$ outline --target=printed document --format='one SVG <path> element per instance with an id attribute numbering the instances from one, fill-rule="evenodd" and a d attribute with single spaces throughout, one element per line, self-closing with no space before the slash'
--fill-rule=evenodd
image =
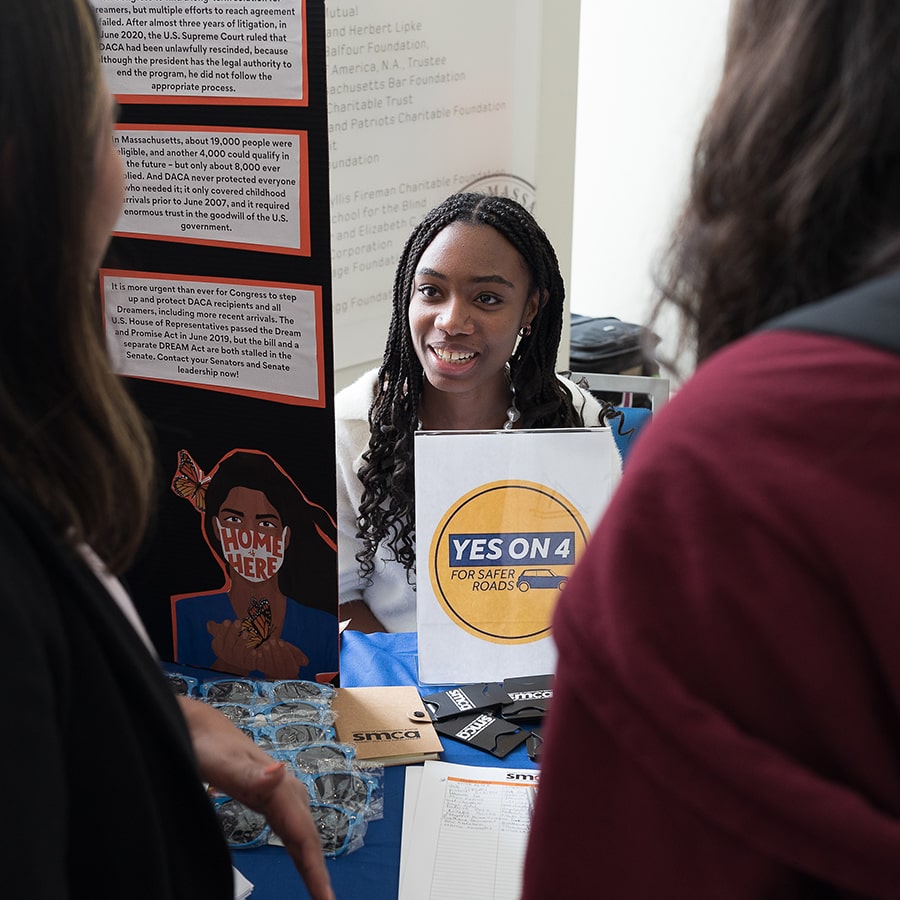
<path id="1" fill-rule="evenodd" d="M 460 896 L 472 900 L 519 900 L 524 860 L 539 771 L 480 767 L 428 761 L 415 776 L 408 772 L 404 804 L 399 900 L 457 900 Z"/>

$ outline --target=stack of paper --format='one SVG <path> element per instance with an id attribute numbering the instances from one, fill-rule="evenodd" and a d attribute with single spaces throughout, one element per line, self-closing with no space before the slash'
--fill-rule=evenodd
<path id="1" fill-rule="evenodd" d="M 539 771 L 465 766 L 440 762 L 426 762 L 424 767 L 407 770 L 404 803 L 399 900 L 457 900 L 460 896 L 472 900 L 516 900 L 520 897 L 523 867 Z"/>

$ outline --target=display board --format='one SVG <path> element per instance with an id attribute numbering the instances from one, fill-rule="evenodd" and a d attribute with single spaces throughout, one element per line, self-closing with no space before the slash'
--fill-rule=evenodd
<path id="1" fill-rule="evenodd" d="M 337 627 L 331 263 L 324 0 L 216 0 L 208 2 L 93 0 L 102 29 L 101 56 L 107 80 L 122 109 L 115 139 L 127 167 L 126 199 L 99 282 L 110 355 L 154 428 L 159 462 L 159 504 L 150 539 L 126 581 L 163 659 L 270 677 L 328 677 L 337 670 Z"/>

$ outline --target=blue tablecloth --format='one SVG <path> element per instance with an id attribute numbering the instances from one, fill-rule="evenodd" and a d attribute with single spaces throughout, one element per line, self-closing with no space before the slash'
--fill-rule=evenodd
<path id="1" fill-rule="evenodd" d="M 404 765 L 384 768 L 384 818 L 369 823 L 363 848 L 344 856 L 327 862 L 338 900 L 396 900 L 399 880 L 399 860 L 405 772 Z M 367 635 L 356 632 L 345 632 L 342 637 L 341 660 L 341 686 L 348 687 L 379 685 L 416 685 L 423 696 L 441 690 L 439 686 L 419 686 L 417 679 L 417 635 L 413 633 Z M 308 900 L 308 894 L 285 851 L 275 846 L 233 852 L 234 865 L 255 885 L 251 900 Z M 502 759 L 443 737 L 442 760 L 459 764 L 513 768 L 535 768 L 528 756 L 523 744 Z"/>

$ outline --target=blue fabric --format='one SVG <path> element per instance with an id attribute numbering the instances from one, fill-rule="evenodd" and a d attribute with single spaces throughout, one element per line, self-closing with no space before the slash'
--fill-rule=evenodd
<path id="1" fill-rule="evenodd" d="M 389 685 L 417 685 L 417 633 L 381 633 L 365 634 L 353 631 L 346 631 L 342 634 L 341 651 L 341 686 L 349 687 Z"/>
<path id="2" fill-rule="evenodd" d="M 377 900 L 396 900 L 399 880 L 400 846 L 405 777 L 405 765 L 384 768 L 384 817 L 369 823 L 363 846 L 352 854 L 326 861 L 338 898 Z M 423 695 L 440 691 L 441 687 L 417 685 L 417 637 L 416 633 L 374 634 L 368 635 L 355 632 L 343 632 L 341 651 L 341 686 L 355 686 L 411 684 L 417 686 Z M 274 846 L 233 852 L 234 865 L 255 885 L 253 900 L 307 900 L 309 896 L 285 851 Z M 536 768 L 522 744 L 502 760 L 453 740 L 441 737 L 444 750 L 440 757 L 444 761 L 469 765 L 511 768 Z"/>
<path id="3" fill-rule="evenodd" d="M 212 648 L 212 637 L 207 629 L 207 621 L 221 622 L 236 619 L 228 594 L 221 592 L 177 599 L 174 604 L 176 661 L 182 664 L 204 668 L 211 668 L 216 658 Z M 337 617 L 323 611 L 304 606 L 288 598 L 281 638 L 302 650 L 309 658 L 308 664 L 300 668 L 295 677 L 306 680 L 314 680 L 317 673 L 332 673 L 338 670 Z M 262 673 L 254 672 L 250 677 L 261 677 Z"/>
<path id="4" fill-rule="evenodd" d="M 652 414 L 651 410 L 641 407 L 617 407 L 624 415 L 624 420 L 616 420 L 611 425 L 614 440 L 621 456 L 624 467 L 628 453 L 631 447 L 632 443 L 649 420 Z M 625 434 L 619 434 L 620 422 L 622 422 L 621 427 Z"/>

